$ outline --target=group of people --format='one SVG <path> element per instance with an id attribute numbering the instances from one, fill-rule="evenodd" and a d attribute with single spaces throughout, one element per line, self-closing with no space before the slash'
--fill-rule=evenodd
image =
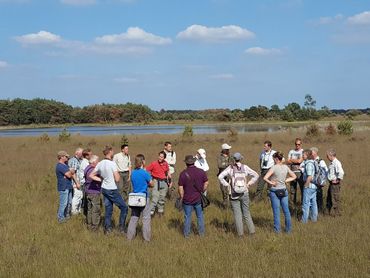
<path id="1" fill-rule="evenodd" d="M 167 197 L 175 192 L 176 154 L 173 150 L 171 142 L 165 142 L 163 150 L 159 152 L 156 160 L 147 165 L 144 154 L 137 154 L 132 165 L 128 144 L 122 144 L 120 152 L 114 154 L 112 146 L 105 146 L 102 160 L 89 149 L 78 148 L 72 158 L 64 151 L 59 151 L 57 155 L 58 162 L 56 166 L 57 186 L 59 194 L 59 206 L 57 215 L 59 223 L 64 223 L 73 215 L 85 212 L 87 225 L 90 230 L 95 231 L 99 229 L 101 213 L 101 201 L 103 196 L 105 210 L 104 223 L 104 232 L 108 234 L 112 233 L 112 222 L 113 204 L 120 209 L 118 228 L 130 241 L 135 237 L 137 225 L 141 215 L 143 226 L 142 230 L 144 241 L 151 241 L 151 218 L 156 215 L 160 218 L 164 214 Z M 259 158 L 260 164 L 260 175 L 244 163 L 243 155 L 238 152 L 231 154 L 231 145 L 224 143 L 221 147 L 221 151 L 217 158 L 218 174 L 223 208 L 231 207 L 238 236 L 244 236 L 244 221 L 250 234 L 256 233 L 250 210 L 249 188 L 254 184 L 258 183 L 254 198 L 256 202 L 263 200 L 266 186 L 272 209 L 274 222 L 274 230 L 277 234 L 281 231 L 280 222 L 280 206 L 285 218 L 285 232 L 290 233 L 292 229 L 291 218 L 292 214 L 305 223 L 310 219 L 317 222 L 319 212 L 336 216 L 340 216 L 340 188 L 344 173 L 341 163 L 336 157 L 336 153 L 332 148 L 325 153 L 330 163 L 328 168 L 323 159 L 319 159 L 317 147 L 303 150 L 301 138 L 296 138 L 294 147 L 285 159 L 281 152 L 273 150 L 271 141 L 265 141 L 263 150 Z M 186 155 L 184 161 L 186 167 L 179 175 L 177 181 L 177 198 L 176 203 L 184 213 L 184 226 L 183 233 L 186 238 L 190 236 L 192 211 L 196 213 L 199 235 L 203 236 L 205 232 L 203 199 L 207 194 L 209 166 L 205 149 L 198 149 L 195 155 Z M 323 206 L 323 187 L 329 183 L 325 210 Z M 129 206 L 131 210 L 131 217 L 128 225 L 125 224 Z M 297 198 L 298 187 L 301 193 L 300 206 Z"/>

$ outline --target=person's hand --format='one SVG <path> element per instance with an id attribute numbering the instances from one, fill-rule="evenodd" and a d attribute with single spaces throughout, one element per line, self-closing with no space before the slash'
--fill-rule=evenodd
<path id="1" fill-rule="evenodd" d="M 129 178 L 128 176 L 127 182 L 130 182 L 131 180 L 130 176 Z"/>
<path id="2" fill-rule="evenodd" d="M 80 189 L 81 186 L 80 183 L 77 183 L 76 186 L 77 189 Z"/>
<path id="3" fill-rule="evenodd" d="M 278 181 L 275 180 L 271 181 L 271 185 L 272 187 L 276 187 L 277 186 L 277 182 Z"/>

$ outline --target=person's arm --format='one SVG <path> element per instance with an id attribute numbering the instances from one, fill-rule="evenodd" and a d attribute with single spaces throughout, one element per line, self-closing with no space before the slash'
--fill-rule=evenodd
<path id="1" fill-rule="evenodd" d="M 184 195 L 184 190 L 182 185 L 181 187 L 180 183 L 178 187 L 178 192 L 181 199 L 183 199 Z"/>
<path id="2" fill-rule="evenodd" d="M 113 172 L 115 182 L 118 183 L 120 180 L 120 175 L 118 171 L 119 170 Z"/>
<path id="3" fill-rule="evenodd" d="M 312 163 L 307 163 L 305 167 L 305 171 L 306 171 L 307 178 L 304 185 L 305 188 L 308 188 L 313 179 L 313 175 L 315 171 L 314 170 Z"/>
<path id="4" fill-rule="evenodd" d="M 96 169 L 94 169 L 89 176 L 89 178 L 93 180 L 98 182 L 102 182 L 102 178 L 98 176 L 98 173 Z"/>
<path id="5" fill-rule="evenodd" d="M 71 178 L 72 178 L 74 173 L 74 169 L 70 168 L 69 169 L 69 170 L 64 173 L 64 176 L 70 179 Z"/>
<path id="6" fill-rule="evenodd" d="M 173 151 L 172 162 L 171 164 L 175 165 L 176 163 L 176 153 L 174 152 Z"/>
<path id="7" fill-rule="evenodd" d="M 131 159 L 129 155 L 129 164 L 128 168 L 129 174 L 127 181 L 130 182 L 131 178 L 132 168 Z"/>
<path id="8" fill-rule="evenodd" d="M 207 190 L 209 182 L 208 183 L 208 179 L 205 183 L 204 181 L 203 188 L 203 192 L 205 192 Z"/>
<path id="9" fill-rule="evenodd" d="M 250 186 L 257 182 L 258 178 L 259 178 L 259 174 L 246 165 L 244 165 L 245 168 L 248 176 L 252 176 L 251 180 L 246 184 L 249 186 Z"/>
<path id="10" fill-rule="evenodd" d="M 277 181 L 273 180 L 272 182 L 270 179 L 270 178 L 273 174 L 273 170 L 271 167 L 269 170 L 263 178 L 265 182 L 266 182 L 273 187 L 277 185 Z"/>
<path id="11" fill-rule="evenodd" d="M 204 167 L 203 165 L 204 169 L 203 169 L 206 173 L 209 169 L 209 166 L 206 159 L 204 159 Z"/>
<path id="12" fill-rule="evenodd" d="M 337 179 L 338 180 L 342 180 L 344 176 L 344 171 L 342 167 L 342 165 L 337 159 L 337 163 L 335 165 L 335 172 Z"/>
<path id="13" fill-rule="evenodd" d="M 288 183 L 295 180 L 297 177 L 295 173 L 290 169 L 288 167 L 288 178 L 284 181 L 287 183 Z"/>
<path id="14" fill-rule="evenodd" d="M 226 187 L 229 186 L 231 185 L 225 180 L 225 176 L 226 177 L 230 175 L 229 172 L 230 167 L 227 168 L 218 175 L 218 179 L 221 184 Z"/>

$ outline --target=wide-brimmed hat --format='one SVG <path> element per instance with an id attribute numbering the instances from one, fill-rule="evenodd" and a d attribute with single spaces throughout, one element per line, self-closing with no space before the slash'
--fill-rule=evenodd
<path id="1" fill-rule="evenodd" d="M 234 160 L 239 161 L 243 160 L 244 157 L 238 152 L 236 153 L 234 153 L 233 156 Z"/>
<path id="2" fill-rule="evenodd" d="M 189 164 L 194 164 L 196 160 L 196 158 L 192 155 L 186 155 L 184 161 L 185 163 L 191 165 Z"/>
<path id="3" fill-rule="evenodd" d="M 222 150 L 230 150 L 232 147 L 226 143 L 224 143 L 223 145 L 222 143 L 222 147 L 221 145 Z"/>

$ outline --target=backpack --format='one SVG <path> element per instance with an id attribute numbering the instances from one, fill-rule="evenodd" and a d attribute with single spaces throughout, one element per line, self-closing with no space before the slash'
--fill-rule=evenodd
<path id="1" fill-rule="evenodd" d="M 326 169 L 320 166 L 320 163 L 321 159 L 319 162 L 315 160 L 313 164 L 314 164 L 315 172 L 314 177 L 313 175 L 312 183 L 316 185 L 316 186 L 323 187 L 325 184 L 327 180 L 327 174 Z"/>
<path id="2" fill-rule="evenodd" d="M 231 186 L 233 191 L 238 194 L 242 194 L 248 191 L 247 180 L 247 174 L 244 168 L 244 165 L 242 165 L 242 166 L 239 170 L 237 167 L 233 166 L 232 186 Z"/>

